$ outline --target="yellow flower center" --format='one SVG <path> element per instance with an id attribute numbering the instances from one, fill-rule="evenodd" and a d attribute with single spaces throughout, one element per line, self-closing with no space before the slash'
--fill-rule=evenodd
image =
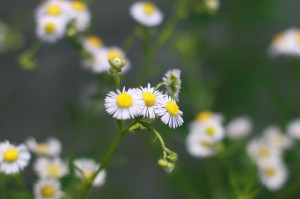
<path id="1" fill-rule="evenodd" d="M 39 145 L 38 143 L 37 149 L 37 153 L 41 155 L 43 155 L 47 154 L 48 150 L 48 145 L 45 143 L 40 143 Z"/>
<path id="2" fill-rule="evenodd" d="M 51 34 L 55 32 L 56 31 L 56 27 L 54 23 L 50 22 L 49 22 L 45 24 L 45 31 L 47 34 Z"/>
<path id="3" fill-rule="evenodd" d="M 93 46 L 95 47 L 99 47 L 103 45 L 103 41 L 99 38 L 93 35 L 91 35 L 86 38 L 88 43 Z"/>
<path id="4" fill-rule="evenodd" d="M 55 194 L 55 188 L 53 186 L 49 185 L 44 185 L 46 186 L 42 187 L 41 191 L 41 195 L 45 198 L 52 198 Z"/>
<path id="5" fill-rule="evenodd" d="M 127 108 L 131 106 L 133 102 L 133 100 L 131 96 L 129 94 L 125 93 L 120 93 L 122 94 L 119 94 L 116 101 L 118 106 L 122 108 Z"/>
<path id="6" fill-rule="evenodd" d="M 84 11 L 86 8 L 86 4 L 84 2 L 80 1 L 73 1 L 72 4 L 73 9 L 77 11 Z"/>
<path id="7" fill-rule="evenodd" d="M 171 101 L 169 102 L 167 102 L 166 107 L 167 111 L 173 116 L 176 116 L 179 112 L 179 108 L 176 103 L 175 103 Z"/>
<path id="8" fill-rule="evenodd" d="M 270 152 L 268 148 L 262 147 L 259 151 L 259 156 L 264 158 L 269 156 L 270 154 Z"/>
<path id="9" fill-rule="evenodd" d="M 276 169 L 271 167 L 267 168 L 265 168 L 264 171 L 265 174 L 270 177 L 275 175 L 276 173 Z"/>
<path id="10" fill-rule="evenodd" d="M 111 60 L 115 58 L 121 58 L 122 60 L 123 56 L 122 53 L 119 51 L 115 49 L 111 50 L 108 52 L 108 59 Z"/>
<path id="11" fill-rule="evenodd" d="M 57 177 L 59 175 L 60 167 L 57 165 L 52 164 L 54 165 L 49 165 L 47 169 L 49 174 L 49 176 L 53 177 Z"/>
<path id="12" fill-rule="evenodd" d="M 47 13 L 50 15 L 60 15 L 61 14 L 61 10 L 59 6 L 58 6 L 52 5 L 54 6 L 49 6 L 47 9 Z"/>
<path id="13" fill-rule="evenodd" d="M 156 7 L 153 3 L 149 2 L 146 2 L 143 7 L 144 13 L 149 15 L 154 13 L 156 11 Z"/>
<path id="14" fill-rule="evenodd" d="M 12 148 L 9 149 L 5 151 L 3 157 L 4 155 L 3 159 L 4 157 L 4 161 L 9 162 L 14 162 L 18 159 L 19 155 L 19 153 L 16 149 Z"/>
<path id="15" fill-rule="evenodd" d="M 297 31 L 296 36 L 296 41 L 299 45 L 300 41 L 300 31 Z"/>
<path id="16" fill-rule="evenodd" d="M 145 105 L 148 107 L 155 105 L 156 96 L 152 93 L 150 92 L 146 92 L 142 94 L 143 98 L 145 102 Z"/>
<path id="17" fill-rule="evenodd" d="M 201 122 L 206 121 L 212 118 L 213 116 L 212 112 L 207 111 L 203 111 L 203 112 L 198 113 L 196 117 L 196 120 Z"/>
<path id="18" fill-rule="evenodd" d="M 206 129 L 206 133 L 211 136 L 213 136 L 215 133 L 215 128 L 213 127 L 209 127 Z"/>

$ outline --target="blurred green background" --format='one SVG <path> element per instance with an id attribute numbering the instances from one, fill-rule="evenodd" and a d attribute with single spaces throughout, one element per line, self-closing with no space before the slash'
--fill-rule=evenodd
<path id="1" fill-rule="evenodd" d="M 222 113 L 227 121 L 232 118 L 241 115 L 249 115 L 254 121 L 256 135 L 269 124 L 277 124 L 284 128 L 288 121 L 299 116 L 300 86 L 300 61 L 296 58 L 270 57 L 268 50 L 272 38 L 275 34 L 288 28 L 298 26 L 300 1 L 294 0 L 221 0 L 221 9 L 214 15 L 198 12 L 196 6 L 190 6 L 183 14 L 170 39 L 158 53 L 153 65 L 154 75 L 147 77 L 142 81 L 144 87 L 148 81 L 154 84 L 158 83 L 166 70 L 173 68 L 181 68 L 183 85 L 179 104 L 184 113 L 185 125 L 175 130 L 171 130 L 164 126 L 157 120 L 154 124 L 160 130 L 168 146 L 179 154 L 179 162 L 173 173 L 168 175 L 157 166 L 157 161 L 160 155 L 160 147 L 151 134 L 145 132 L 127 135 L 118 150 L 107 170 L 107 180 L 104 186 L 93 191 L 94 198 L 122 198 L 126 199 L 141 198 L 145 199 L 162 198 L 174 199 L 191 198 L 235 198 L 229 182 L 229 174 L 217 168 L 221 163 L 215 159 L 203 160 L 194 158 L 187 154 L 185 147 L 185 138 L 188 132 L 188 125 L 199 111 L 207 109 Z M 63 40 L 53 45 L 44 45 L 37 55 L 39 64 L 37 69 L 30 71 L 22 70 L 17 62 L 17 57 L 36 40 L 33 13 L 40 1 L 0 0 L 0 18 L 23 35 L 22 47 L 0 53 L 0 139 L 21 143 L 31 135 L 42 141 L 49 136 L 54 136 L 62 140 L 65 158 L 72 153 L 77 157 L 87 156 L 100 160 L 103 154 L 116 135 L 116 125 L 112 118 L 103 110 L 103 96 L 111 89 L 108 75 L 95 75 L 80 66 L 81 59 L 67 41 Z M 121 46 L 135 25 L 128 12 L 129 7 L 134 0 L 110 1 L 95 0 L 91 8 L 94 18 L 93 33 L 101 37 L 107 46 Z M 139 40 L 128 55 L 132 63 L 132 70 L 126 74 L 125 86 L 141 86 L 141 82 L 131 81 L 136 79 L 143 67 L 143 57 Z M 172 12 L 175 0 L 156 0 L 157 4 L 165 14 L 166 20 Z M 236 167 L 241 176 L 249 176 L 246 164 L 241 164 Z M 33 179 L 30 165 L 26 170 L 26 179 L 30 190 Z M 278 194 L 264 190 L 256 198 L 271 198 Z M 197 5 L 199 0 L 187 0 L 190 5 Z M 294 194 L 288 198 L 299 198 Z M 214 178 L 220 179 L 215 185 Z M 82 132 L 79 139 L 74 138 Z"/>

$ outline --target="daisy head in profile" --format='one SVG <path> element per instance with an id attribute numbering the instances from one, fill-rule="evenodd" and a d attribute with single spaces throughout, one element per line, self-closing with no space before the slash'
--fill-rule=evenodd
<path id="1" fill-rule="evenodd" d="M 162 103 L 163 97 L 162 93 L 158 91 L 155 91 L 154 87 L 151 87 L 150 83 L 148 83 L 147 87 L 141 87 L 141 89 L 139 90 L 144 102 L 144 106 L 142 110 L 142 116 L 145 118 L 150 118 L 152 119 L 156 117 L 156 110 L 158 107 L 158 105 Z"/>
<path id="2" fill-rule="evenodd" d="M 88 180 L 92 177 L 99 167 L 100 165 L 95 162 L 94 160 L 85 158 L 79 158 L 81 159 L 76 159 L 74 162 L 75 168 L 76 166 L 75 174 L 77 177 L 83 180 Z M 102 186 L 105 182 L 106 174 L 105 170 L 102 170 L 95 178 L 93 182 L 93 185 L 96 186 Z"/>
<path id="3" fill-rule="evenodd" d="M 64 161 L 59 158 L 47 158 L 43 157 L 37 159 L 34 165 L 34 169 L 40 178 L 55 178 L 57 179 L 62 177 L 68 174 L 69 172 L 68 166 L 67 165 Z"/>
<path id="4" fill-rule="evenodd" d="M 60 141 L 54 138 L 49 138 L 44 142 L 38 142 L 33 138 L 29 138 L 28 140 L 27 138 L 26 144 L 27 146 L 30 150 L 31 151 L 37 155 L 42 156 L 56 156 L 60 155 L 62 149 Z"/>
<path id="5" fill-rule="evenodd" d="M 177 128 L 177 127 L 182 125 L 183 123 L 184 122 L 182 117 L 183 113 L 179 108 L 179 107 L 175 101 L 174 99 L 173 99 L 169 96 L 164 96 L 164 97 L 161 103 L 159 104 L 157 110 L 156 108 L 156 113 L 161 117 L 161 121 L 165 124 L 169 126 L 171 128 Z"/>
<path id="6" fill-rule="evenodd" d="M 140 115 L 143 108 L 144 102 L 141 95 L 139 95 L 138 91 L 135 89 L 128 89 L 126 92 L 125 87 L 124 87 L 122 91 L 118 90 L 116 92 L 112 91 L 108 93 L 105 99 L 105 103 L 104 103 L 107 113 L 109 113 L 114 118 L 122 120 L 128 120 Z"/>
<path id="7" fill-rule="evenodd" d="M 26 146 L 22 144 L 17 146 L 13 145 L 9 141 L 5 141 L 5 142 L 0 143 L 0 172 L 2 172 L 6 174 L 13 174 L 18 173 L 25 168 L 28 164 L 31 156 Z"/>
<path id="8" fill-rule="evenodd" d="M 91 15 L 89 11 L 85 2 L 81 0 L 75 0 L 70 2 L 70 12 L 72 17 L 75 21 L 75 27 L 78 31 L 82 31 L 86 30 L 89 26 L 90 25 Z"/>
<path id="9" fill-rule="evenodd" d="M 34 186 L 34 194 L 36 199 L 61 199 L 63 195 L 63 193 L 61 189 L 61 186 L 59 181 L 55 179 L 50 179 L 46 178 L 38 181 Z"/>
<path id="10" fill-rule="evenodd" d="M 66 21 L 59 18 L 48 16 L 44 16 L 37 19 L 37 24 L 36 33 L 39 39 L 42 41 L 49 43 L 55 43 L 55 42 L 63 37 L 65 33 L 66 23 Z"/>
<path id="11" fill-rule="evenodd" d="M 163 81 L 166 87 L 167 91 L 170 96 L 174 97 L 176 101 L 178 101 L 180 89 L 181 89 L 181 80 L 180 76 L 181 72 L 179 69 L 173 69 L 166 72 L 163 78 Z"/>
<path id="12" fill-rule="evenodd" d="M 162 13 L 155 4 L 149 1 L 142 1 L 133 3 L 130 9 L 130 13 L 133 19 L 135 20 L 142 25 L 150 27 L 156 26 L 161 24 L 163 19 L 163 15 Z"/>

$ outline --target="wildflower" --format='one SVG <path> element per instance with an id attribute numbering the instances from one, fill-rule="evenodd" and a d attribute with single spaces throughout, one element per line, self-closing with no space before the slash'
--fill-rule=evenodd
<path id="1" fill-rule="evenodd" d="M 37 159 L 34 165 L 34 169 L 37 174 L 38 174 L 40 178 L 60 178 L 68 174 L 69 170 L 67 165 L 64 161 L 59 158 L 52 158 L 54 159 L 46 158 L 42 157 Z"/>
<path id="2" fill-rule="evenodd" d="M 48 1 L 44 1 L 36 10 L 36 18 L 37 20 L 40 18 L 48 16 L 58 18 L 61 20 L 67 21 L 69 20 L 71 16 L 69 12 L 68 13 L 69 7 L 70 5 L 68 1 L 62 0 L 46 0 Z"/>
<path id="3" fill-rule="evenodd" d="M 47 16 L 43 16 L 43 17 L 38 18 L 37 23 L 37 30 L 36 28 L 37 35 L 42 41 L 50 43 L 53 43 L 60 39 L 64 36 L 65 32 L 65 30 L 66 22 L 60 18 L 51 17 Z"/>
<path id="4" fill-rule="evenodd" d="M 73 0 L 75 1 L 71 1 L 70 12 L 70 13 L 72 17 L 75 21 L 75 26 L 76 30 L 81 31 L 83 31 L 87 29 L 90 24 L 91 16 L 86 4 L 83 1 L 79 0 Z"/>
<path id="5" fill-rule="evenodd" d="M 29 138 L 26 142 L 27 147 L 34 153 L 41 156 L 58 156 L 61 152 L 61 145 L 60 141 L 54 138 L 49 138 L 45 141 L 47 142 L 42 142 L 38 143 L 34 138 Z"/>
<path id="6" fill-rule="evenodd" d="M 142 1 L 142 2 L 134 2 L 130 8 L 130 13 L 133 19 L 137 21 L 139 23 L 145 26 L 151 27 L 159 25 L 162 22 L 163 18 L 163 14 L 162 13 L 157 7 L 154 3 L 146 1 Z"/>
<path id="7" fill-rule="evenodd" d="M 143 110 L 142 111 L 142 115 L 145 119 L 147 117 L 154 119 L 152 118 L 155 118 L 156 114 L 155 112 L 158 106 L 158 104 L 162 103 L 163 97 L 160 91 L 154 91 L 154 87 L 151 87 L 149 83 L 148 82 L 148 86 L 145 88 L 141 88 L 141 94 L 143 98 L 144 104 Z"/>
<path id="8" fill-rule="evenodd" d="M 91 159 L 82 158 L 80 159 L 76 159 L 74 162 L 75 167 L 76 165 L 75 175 L 79 178 L 86 180 L 90 179 L 94 174 L 96 172 L 100 165 L 95 162 L 95 161 Z M 106 173 L 103 169 L 96 177 L 92 184 L 95 186 L 101 186 L 105 183 Z M 79 169 L 80 171 L 76 170 Z"/>
<path id="9" fill-rule="evenodd" d="M 62 192 L 60 183 L 58 180 L 54 179 L 49 179 L 45 178 L 47 179 L 42 179 L 37 182 L 34 186 L 34 191 L 35 199 L 61 199 L 62 195 L 63 197 L 63 192 Z"/>
<path id="10" fill-rule="evenodd" d="M 102 47 L 104 47 L 103 44 L 103 43 L 102 39 L 94 35 L 90 35 L 86 37 L 81 40 L 82 42 L 82 44 L 86 51 L 91 52 L 91 53 L 98 49 Z"/>
<path id="11" fill-rule="evenodd" d="M 159 104 L 156 112 L 160 117 L 161 115 L 161 120 L 164 124 L 169 125 L 170 128 L 175 128 L 182 125 L 183 124 L 183 120 L 182 116 L 183 114 L 176 103 L 171 97 L 167 96 L 168 97 L 164 97 L 164 98 L 160 104 Z"/>
<path id="12" fill-rule="evenodd" d="M 166 86 L 168 94 L 175 98 L 176 100 L 177 101 L 178 101 L 180 89 L 181 89 L 181 82 L 180 75 L 181 71 L 178 69 L 173 69 L 166 72 L 164 78 L 163 76 L 163 81 Z"/>
<path id="13" fill-rule="evenodd" d="M 300 140 L 300 119 L 295 119 L 297 120 L 294 120 L 288 124 L 287 131 L 288 135 L 293 138 Z"/>
<path id="14" fill-rule="evenodd" d="M 228 123 L 226 128 L 227 136 L 232 139 L 238 139 L 247 137 L 251 132 L 252 130 L 252 124 L 251 120 L 247 117 L 239 117 L 234 119 Z"/>
<path id="15" fill-rule="evenodd" d="M 143 108 L 144 103 L 141 95 L 138 95 L 138 92 L 134 89 L 128 89 L 128 91 L 126 91 L 124 86 L 123 91 L 117 90 L 117 92 L 112 91 L 108 93 L 105 99 L 105 105 L 104 103 L 107 112 L 115 118 L 118 119 L 124 120 L 131 119 L 135 117 L 140 115 Z"/>
<path id="16" fill-rule="evenodd" d="M 25 168 L 28 164 L 31 156 L 26 146 L 22 144 L 17 146 L 13 145 L 8 141 L 7 141 L 0 143 L 0 172 L 2 172 L 6 174 L 14 174 L 19 172 Z"/>
<path id="17" fill-rule="evenodd" d="M 213 120 L 217 122 L 222 123 L 224 119 L 222 115 L 218 113 L 214 113 L 209 111 L 201 111 L 203 112 L 199 112 L 196 117 L 196 122 L 202 123 L 207 122 Z"/>
<path id="18" fill-rule="evenodd" d="M 214 13 L 215 12 L 219 9 L 220 5 L 220 0 L 205 0 L 205 2 L 204 2 L 206 7 L 207 7 L 208 10 Z"/>
<path id="19" fill-rule="evenodd" d="M 287 136 L 281 132 L 281 131 L 278 127 L 274 126 L 271 126 L 266 129 L 265 129 L 263 133 L 265 138 L 271 145 L 280 149 L 286 149 L 291 148 L 292 144 L 293 144 L 291 139 Z"/>
<path id="20" fill-rule="evenodd" d="M 201 157 L 208 157 L 213 155 L 216 153 L 215 146 L 216 142 L 208 137 L 198 132 L 192 131 L 191 130 L 186 139 L 186 146 L 188 151 L 192 156 Z"/>

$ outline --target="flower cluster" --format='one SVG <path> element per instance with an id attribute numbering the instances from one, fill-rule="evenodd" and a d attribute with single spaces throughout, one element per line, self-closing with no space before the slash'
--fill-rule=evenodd
<path id="1" fill-rule="evenodd" d="M 63 38 L 67 31 L 71 32 L 68 34 L 73 34 L 72 32 L 81 32 L 86 31 L 90 24 L 90 20 L 91 16 L 86 4 L 82 1 L 78 0 L 73 1 L 65 0 L 46 0 L 36 9 L 35 18 L 37 26 L 36 31 L 38 37 L 43 41 L 49 43 L 53 43 L 62 38 Z"/>
<path id="2" fill-rule="evenodd" d="M 149 84 L 145 87 L 130 89 L 126 90 L 125 87 L 121 90 L 117 90 L 116 92 L 112 91 L 108 93 L 105 99 L 105 107 L 107 112 L 115 118 L 121 120 L 126 120 L 141 116 L 144 118 L 148 118 L 153 119 L 156 117 L 161 117 L 161 120 L 164 124 L 169 125 L 170 128 L 174 128 L 183 125 L 182 112 L 174 99 L 166 94 L 164 94 L 153 87 Z M 165 84 L 167 91 L 170 89 L 170 84 L 172 85 L 176 84 L 175 88 L 176 87 L 180 87 L 180 80 L 177 75 L 174 79 L 172 76 L 172 82 L 176 83 Z M 171 71 L 168 71 L 165 78 L 171 79 L 172 73 Z"/>
<path id="3" fill-rule="evenodd" d="M 264 130 L 262 136 L 254 139 L 249 142 L 247 147 L 247 151 L 252 160 L 255 162 L 258 168 L 261 182 L 268 188 L 271 190 L 276 190 L 280 188 L 286 182 L 288 172 L 286 167 L 283 161 L 283 157 L 282 157 L 284 150 L 288 149 L 292 147 L 292 139 L 281 131 L 281 129 L 275 126 L 270 126 Z"/>

